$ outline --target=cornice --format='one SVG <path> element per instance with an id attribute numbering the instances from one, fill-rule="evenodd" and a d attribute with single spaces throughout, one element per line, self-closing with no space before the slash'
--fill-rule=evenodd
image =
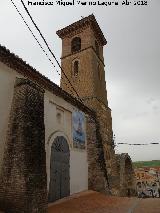
<path id="1" fill-rule="evenodd" d="M 95 35 L 95 36 L 103 46 L 107 44 L 107 41 L 103 34 L 103 33 L 98 24 L 96 20 L 94 15 L 92 14 L 93 15 L 89 15 L 89 16 L 82 19 L 62 29 L 57 31 L 56 34 L 62 39 L 64 38 L 73 32 L 78 30 L 79 29 L 83 28 L 87 26 L 91 26 L 92 29 Z"/>
<path id="2" fill-rule="evenodd" d="M 15 70 L 22 75 L 32 81 L 39 85 L 39 87 L 43 90 L 45 89 L 58 96 L 63 98 L 65 100 L 81 110 L 89 114 L 95 118 L 96 116 L 95 112 L 86 106 L 76 98 L 72 96 L 54 83 L 44 76 L 39 72 L 16 55 L 12 53 L 7 49 L 3 46 L 0 45 L 0 62 L 1 62 L 12 69 Z"/>

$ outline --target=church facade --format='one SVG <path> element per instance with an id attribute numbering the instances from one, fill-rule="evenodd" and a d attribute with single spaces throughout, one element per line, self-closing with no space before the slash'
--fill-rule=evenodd
<path id="1" fill-rule="evenodd" d="M 4 47 L 0 46 L 0 113 L 1 117 L 0 126 L 0 209 L 10 212 L 46 212 L 47 206 L 47 202 L 51 202 L 78 192 L 90 189 L 99 191 L 108 194 L 126 196 L 129 189 L 134 191 L 134 180 L 132 172 L 132 164 L 129 156 L 123 156 L 123 160 L 115 155 L 113 139 L 111 111 L 108 106 L 103 57 L 103 47 L 107 42 L 94 16 L 91 15 L 61 30 L 57 31 L 58 36 L 62 39 L 62 63 L 61 88 L 53 83 Z M 66 80 L 65 74 L 68 77 L 71 83 L 79 94 L 81 101 L 77 99 L 76 95 Z M 130 171 L 132 179 L 126 183 L 128 171 Z"/>

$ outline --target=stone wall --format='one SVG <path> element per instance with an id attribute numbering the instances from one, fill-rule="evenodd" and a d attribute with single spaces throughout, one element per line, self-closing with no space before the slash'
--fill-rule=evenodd
<path id="1" fill-rule="evenodd" d="M 88 161 L 89 169 L 88 171 L 89 175 L 88 179 L 89 189 L 102 192 L 108 194 L 110 194 L 110 188 L 108 180 L 108 176 L 105 163 L 103 146 L 101 137 L 100 132 L 98 121 L 94 118 L 90 116 L 88 116 L 87 119 L 87 143 Z"/>
<path id="2" fill-rule="evenodd" d="M 30 213 L 34 212 L 41 213 L 47 212 L 47 190 L 46 167 L 45 144 L 44 115 L 44 104 L 43 91 L 38 86 L 34 84 L 30 81 L 25 79 L 16 79 L 11 109 L 7 136 L 5 146 L 4 156 L 2 170 L 0 180 L 0 209 L 8 213 L 26 213 Z"/>
<path id="3" fill-rule="evenodd" d="M 136 194 L 136 187 L 135 180 L 136 182 L 134 170 L 132 165 L 132 161 L 130 157 L 127 153 L 123 153 L 118 155 L 116 155 L 118 167 L 119 169 L 119 180 L 120 196 L 135 196 Z"/>
<path id="4" fill-rule="evenodd" d="M 101 149 L 98 151 L 101 156 L 101 150 L 103 151 L 103 164 L 104 170 L 109 181 L 108 181 L 111 188 L 112 194 L 118 195 L 119 191 L 119 184 L 117 163 L 114 150 L 113 139 L 112 124 L 111 111 L 108 106 L 107 94 L 105 76 L 103 52 L 103 46 L 107 43 L 95 18 L 93 15 L 91 15 L 76 22 L 57 32 L 57 33 L 62 40 L 62 55 L 61 62 L 63 70 L 65 74 L 62 71 L 61 82 L 61 88 L 76 97 L 77 95 L 73 89 L 71 85 L 69 87 L 68 78 L 71 83 L 78 94 L 82 101 L 87 107 L 96 112 L 96 120 L 98 127 L 99 135 L 97 139 L 101 145 Z M 72 40 L 75 36 L 81 38 L 81 48 L 77 51 L 71 51 Z M 78 72 L 75 76 L 74 72 L 74 68 L 73 64 L 76 59 L 79 63 Z M 96 34 L 92 27 L 94 22 L 97 26 L 97 30 Z M 67 74 L 68 79 L 64 78 Z M 90 20 L 87 25 L 88 18 Z M 96 42 L 98 46 L 96 48 Z"/>
<path id="5" fill-rule="evenodd" d="M 114 195 L 119 195 L 119 182 L 118 167 L 114 149 L 113 138 L 112 125 L 111 110 L 98 100 L 96 99 L 90 99 L 85 101 L 85 104 L 92 109 L 94 109 L 96 112 L 97 124 L 99 124 L 99 135 L 98 140 L 101 140 L 102 147 L 104 155 L 104 159 L 105 168 L 107 175 L 110 188 L 111 192 Z"/>

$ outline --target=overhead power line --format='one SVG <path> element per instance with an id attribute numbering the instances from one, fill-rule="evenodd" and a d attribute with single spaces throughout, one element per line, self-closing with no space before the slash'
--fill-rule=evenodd
<path id="1" fill-rule="evenodd" d="M 160 143 L 156 142 L 152 142 L 154 143 L 132 143 L 134 144 L 130 143 L 116 143 L 119 145 L 125 145 L 138 146 L 136 145 L 140 146 L 143 145 L 141 146 L 146 145 L 159 145 Z"/>
<path id="2" fill-rule="evenodd" d="M 60 77 L 60 75 L 59 71 L 54 67 L 56 67 L 52 61 L 49 57 L 49 56 L 40 43 L 34 34 L 29 26 L 25 20 L 23 16 L 18 9 L 14 2 L 11 0 L 11 1 L 18 13 L 21 17 L 23 21 L 29 30 L 36 41 L 40 47 L 42 51 L 43 51 L 47 58 L 53 66 L 58 74 Z M 67 87 L 73 96 L 73 91 L 69 88 L 67 84 L 64 82 L 64 83 Z"/>
<path id="3" fill-rule="evenodd" d="M 80 97 L 75 89 L 71 83 L 65 72 L 58 61 L 56 57 L 50 48 L 46 40 L 38 27 L 32 17 L 25 5 L 23 1 L 24 0 L 21 0 L 21 2 L 24 8 L 31 20 L 35 27 L 38 31 L 43 40 L 47 47 L 49 51 L 54 58 L 59 67 L 66 78 L 74 91 L 76 94 L 79 100 L 83 103 Z"/>
<path id="4" fill-rule="evenodd" d="M 58 65 L 61 71 L 64 75 L 65 79 L 66 78 L 69 83 L 71 87 L 71 89 L 66 82 L 63 82 L 67 87 L 73 96 L 74 96 L 73 92 L 74 90 L 74 92 L 77 96 L 79 100 L 79 102 L 80 100 L 82 104 L 83 103 L 83 99 L 81 98 L 80 97 L 70 81 L 65 72 L 61 66 L 53 52 L 51 50 L 45 38 L 44 37 L 36 24 L 33 19 L 25 5 L 23 1 L 21 0 L 21 2 L 24 8 L 31 20 L 35 27 L 39 33 L 41 37 L 45 43 L 49 51 L 54 58 Z M 27 23 L 18 9 L 14 3 L 13 0 L 11 0 L 12 3 L 21 17 L 24 22 L 33 36 L 40 47 L 54 67 L 55 67 L 55 66 L 50 58 L 36 37 L 33 33 L 31 29 Z M 103 102 L 98 99 L 97 99 L 100 103 L 106 106 Z M 60 74 L 56 68 L 56 71 L 60 77 Z M 63 79 L 62 75 L 61 78 L 62 79 Z M 70 90 L 72 89 L 73 91 Z"/>
<path id="5" fill-rule="evenodd" d="M 16 9 L 18 13 L 21 17 L 24 22 L 29 30 L 36 41 L 40 47 L 47 57 L 50 62 L 51 62 L 54 67 L 55 67 L 55 66 L 51 60 L 46 52 L 36 37 L 29 26 L 20 12 L 17 7 L 12 0 L 11 1 L 12 3 Z"/>

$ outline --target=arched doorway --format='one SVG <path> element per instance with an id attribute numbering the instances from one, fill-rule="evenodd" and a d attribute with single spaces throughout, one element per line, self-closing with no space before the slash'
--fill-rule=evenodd
<path id="1" fill-rule="evenodd" d="M 51 202 L 67 196 L 70 195 L 70 175 L 69 171 L 70 165 L 70 156 L 69 147 L 66 139 L 62 136 L 57 136 L 54 141 L 51 147 L 50 167 L 50 179 L 49 188 L 48 201 Z"/>

